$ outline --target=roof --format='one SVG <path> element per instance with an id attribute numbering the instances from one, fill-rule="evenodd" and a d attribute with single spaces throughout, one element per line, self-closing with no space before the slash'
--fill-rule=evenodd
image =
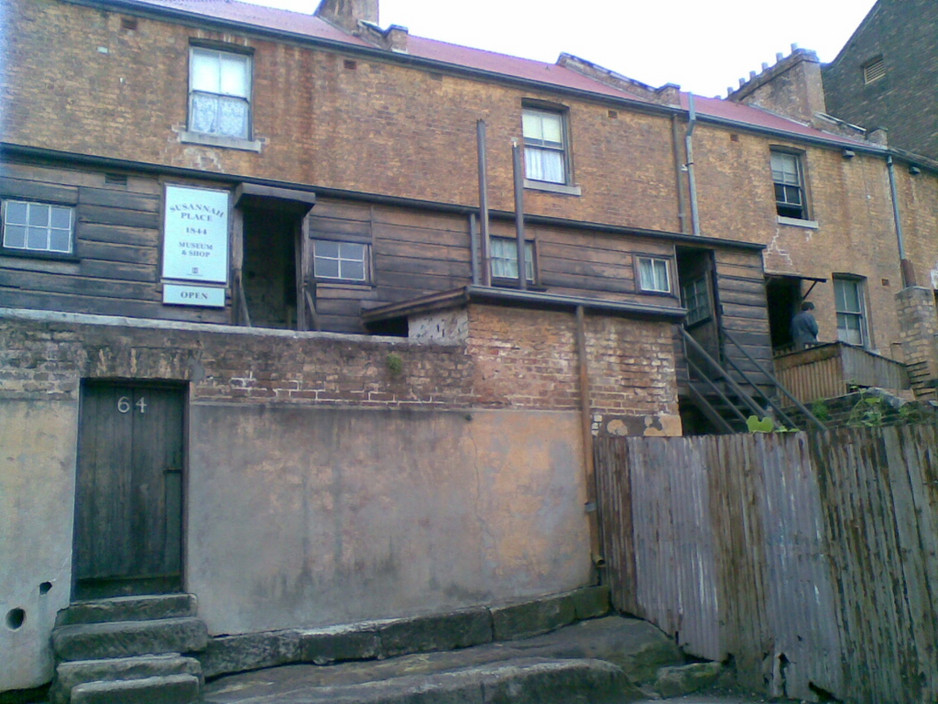
<path id="1" fill-rule="evenodd" d="M 607 84 L 561 65 L 541 62 L 409 35 L 406 56 L 457 68 L 539 83 L 552 87 L 589 93 L 597 96 L 630 101 L 639 105 L 654 106 L 659 103 L 620 87 Z M 342 44 L 364 50 L 375 50 L 374 46 L 360 38 L 349 34 L 314 15 L 256 5 L 236 0 L 106 0 L 107 5 L 131 8 L 164 10 L 195 20 L 200 18 L 238 24 L 278 33 L 288 37 Z M 695 108 L 699 118 L 765 131 L 790 135 L 796 138 L 884 150 L 865 141 L 830 133 L 759 108 L 716 98 L 705 98 L 694 95 Z M 680 95 L 681 105 L 669 109 L 688 110 L 689 94 L 683 91 Z M 386 50 L 389 59 L 399 55 Z"/>

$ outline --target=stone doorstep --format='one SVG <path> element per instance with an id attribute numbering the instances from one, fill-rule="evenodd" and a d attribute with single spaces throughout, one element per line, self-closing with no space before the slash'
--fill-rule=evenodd
<path id="1" fill-rule="evenodd" d="M 97 623 L 121 621 L 140 621 L 195 616 L 197 609 L 197 601 L 193 594 L 170 594 L 165 595 L 121 597 L 74 602 L 57 614 L 55 622 L 56 627 L 82 623 Z"/>
<path id="2" fill-rule="evenodd" d="M 78 624 L 63 626 L 54 630 L 52 636 L 54 652 L 59 660 L 68 661 L 131 657 L 141 655 L 180 652 L 196 652 L 204 649 L 209 641 L 205 623 L 198 618 L 184 617 L 146 621 L 122 621 L 107 623 Z"/>
<path id="3" fill-rule="evenodd" d="M 197 659 L 176 654 L 161 654 L 122 658 L 64 662 L 57 665 L 55 679 L 50 690 L 50 700 L 55 704 L 66 704 L 73 689 L 82 684 L 99 681 L 112 681 L 150 678 L 184 674 L 196 677 L 201 685 L 203 680 L 201 666 Z"/>
<path id="4" fill-rule="evenodd" d="M 93 682 L 77 685 L 72 691 L 71 704 L 192 704 L 200 700 L 200 684 L 197 677 L 184 674 L 164 676 L 130 680 Z"/>
<path id="5" fill-rule="evenodd" d="M 400 619 L 390 619 L 316 629 L 288 629 L 210 638 L 207 648 L 198 654 L 206 677 L 211 677 L 294 663 L 313 663 L 321 665 L 358 660 L 380 659 L 415 653 L 458 649 L 497 641 L 527 638 L 552 631 L 578 621 L 604 616 L 611 609 L 607 587 L 588 587 L 571 592 L 498 607 L 477 607 L 439 614 Z"/>

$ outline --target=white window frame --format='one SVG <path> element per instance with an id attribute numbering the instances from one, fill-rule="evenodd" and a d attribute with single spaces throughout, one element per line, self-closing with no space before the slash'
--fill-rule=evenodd
<path id="1" fill-rule="evenodd" d="M 564 110 L 536 107 L 522 107 L 522 127 L 525 177 L 528 181 L 551 184 L 566 185 L 571 184 L 567 114 Z M 548 122 L 556 124 L 559 141 L 545 139 L 545 126 Z M 554 162 L 559 157 L 560 174 L 547 173 L 545 157 Z"/>
<path id="2" fill-rule="evenodd" d="M 252 132 L 252 58 L 250 54 L 195 45 L 190 47 L 189 65 L 188 130 L 193 133 L 237 140 L 250 140 Z M 238 132 L 223 129 L 220 117 L 222 109 L 227 105 L 240 105 L 244 111 L 244 124 Z M 222 66 L 223 61 L 243 63 L 244 85 L 237 89 L 223 85 Z M 197 75 L 197 61 L 212 61 L 218 61 L 217 83 L 211 87 L 196 84 L 200 81 Z M 199 122 L 196 105 L 197 101 L 209 103 L 215 101 L 215 117 L 209 126 Z"/>
<path id="3" fill-rule="evenodd" d="M 315 239 L 313 243 L 313 269 L 314 279 L 326 281 L 339 281 L 361 283 L 369 283 L 371 279 L 370 254 L 370 245 L 358 242 L 347 242 L 335 240 Z M 348 268 L 361 265 L 362 276 L 356 276 L 348 275 Z M 323 268 L 327 262 L 334 263 L 337 274 L 325 273 Z M 323 245 L 334 245 L 336 249 L 336 255 L 322 253 Z"/>
<path id="4" fill-rule="evenodd" d="M 838 340 L 863 347 L 869 347 L 868 322 L 866 312 L 865 289 L 865 280 L 859 277 L 832 275 L 834 293 Z M 847 286 L 852 287 L 857 306 L 852 306 L 843 290 Z M 859 337 L 859 341 L 852 339 L 855 335 Z M 852 320 L 853 325 L 847 323 Z"/>
<path id="5" fill-rule="evenodd" d="M 777 215 L 781 218 L 806 221 L 810 221 L 807 199 L 802 155 L 798 153 L 781 149 L 772 149 L 770 153 L 771 170 Z"/>
<path id="6" fill-rule="evenodd" d="M 685 325 L 689 326 L 708 320 L 712 317 L 712 309 L 710 289 L 708 281 L 708 275 L 704 274 L 693 279 L 682 285 L 682 302 L 687 311 Z"/>
<path id="7" fill-rule="evenodd" d="M 491 278 L 496 281 L 518 281 L 517 252 L 517 238 L 491 236 L 490 241 L 490 256 Z M 535 250 L 535 244 L 533 240 L 525 240 L 525 267 L 526 281 L 530 283 L 536 283 Z"/>
<path id="8" fill-rule="evenodd" d="M 670 259 L 665 257 L 643 256 L 636 256 L 637 275 L 640 291 L 650 293 L 668 294 L 672 293 Z M 645 265 L 650 265 L 650 280 L 646 275 Z M 663 272 L 663 282 L 660 280 Z"/>
<path id="9" fill-rule="evenodd" d="M 66 257 L 70 258 L 74 256 L 75 244 L 74 240 L 75 218 L 73 207 L 61 204 L 15 199 L 4 199 L 2 203 L 2 222 L 3 230 L 1 251 L 5 254 L 12 253 L 31 256 Z M 65 248 L 54 246 L 54 235 L 67 237 L 67 243 Z M 42 246 L 38 246 L 37 238 L 43 240 Z M 66 223 L 62 220 L 63 214 L 67 216 Z M 17 235 L 22 231 L 22 241 Z"/>

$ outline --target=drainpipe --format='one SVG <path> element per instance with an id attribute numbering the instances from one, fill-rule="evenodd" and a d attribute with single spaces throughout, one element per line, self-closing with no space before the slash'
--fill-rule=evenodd
<path id="1" fill-rule="evenodd" d="M 477 123 L 478 177 L 479 181 L 480 220 L 481 256 L 480 267 L 483 286 L 491 286 L 490 240 L 489 233 L 489 213 L 487 189 L 486 122 L 480 119 Z"/>
<path id="2" fill-rule="evenodd" d="M 523 291 L 527 289 L 526 270 L 524 219 L 523 179 L 522 170 L 522 163 L 520 147 L 517 140 L 512 140 L 513 166 L 515 211 L 517 254 L 519 289 Z"/>
<path id="3" fill-rule="evenodd" d="M 685 165 L 688 175 L 690 198 L 692 230 L 694 235 L 700 235 L 700 228 L 698 212 L 697 194 L 694 167 L 692 137 L 696 121 L 696 114 L 694 102 L 694 94 L 688 93 L 689 109 L 689 115 L 688 126 L 685 138 L 685 147 L 687 162 Z"/>
<path id="4" fill-rule="evenodd" d="M 683 181 L 681 174 L 683 165 L 681 160 L 680 149 L 680 139 L 678 129 L 677 115 L 673 114 L 671 117 L 672 152 L 674 164 L 678 204 L 678 210 L 679 230 L 682 234 L 687 232 L 686 227 L 686 222 L 687 216 L 686 212 L 685 191 Z"/>
<path id="5" fill-rule="evenodd" d="M 914 270 L 911 262 L 906 257 L 903 233 L 901 222 L 897 192 L 893 159 L 891 155 L 887 155 L 886 160 L 890 189 L 895 227 L 896 231 L 902 281 L 902 287 L 907 288 L 915 285 L 915 281 Z"/>

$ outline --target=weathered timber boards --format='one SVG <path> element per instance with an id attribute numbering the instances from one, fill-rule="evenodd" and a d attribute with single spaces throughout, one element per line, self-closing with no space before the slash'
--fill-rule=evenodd
<path id="1" fill-rule="evenodd" d="M 846 430 L 825 434 L 744 435 L 691 438 L 597 438 L 595 455 L 608 578 L 616 608 L 642 615 L 676 636 L 689 652 L 709 658 L 733 654 L 744 683 L 759 687 L 766 676 L 772 695 L 813 698 L 812 688 L 825 690 L 846 701 L 930 704 L 938 699 L 938 433 L 933 425 L 877 429 Z"/>

